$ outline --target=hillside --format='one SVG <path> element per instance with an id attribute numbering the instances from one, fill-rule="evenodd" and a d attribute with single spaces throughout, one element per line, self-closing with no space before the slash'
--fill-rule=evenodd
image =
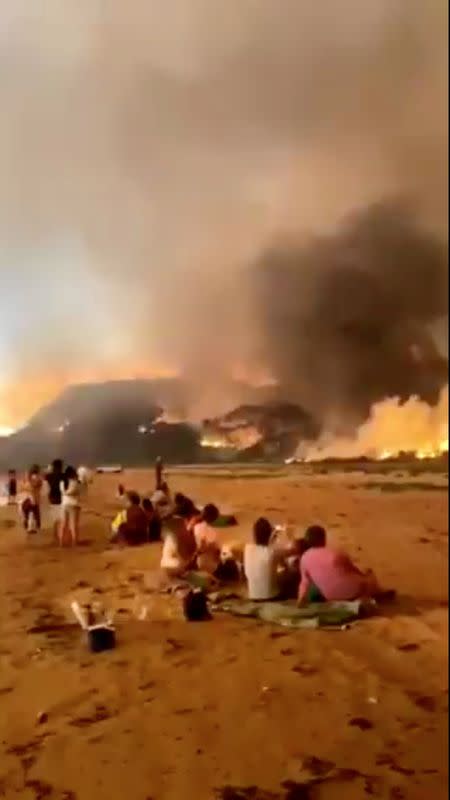
<path id="1" fill-rule="evenodd" d="M 168 422 L 167 412 L 185 420 L 193 389 L 177 379 L 164 380 L 128 380 L 70 386 L 50 403 L 38 410 L 24 427 L 11 436 L 0 441 L 0 469 L 23 468 L 34 462 L 44 464 L 59 456 L 67 462 L 95 464 L 117 462 L 130 466 L 140 466 L 160 455 L 168 462 L 186 463 L 227 458 L 233 455 L 233 446 L 230 454 L 226 441 L 222 447 L 204 447 L 201 430 L 221 428 L 221 421 L 236 428 L 256 425 L 259 431 L 258 438 L 285 438 L 288 431 L 290 440 L 281 447 L 271 445 L 270 453 L 275 456 L 293 449 L 297 440 L 311 424 L 304 412 L 296 406 L 272 403 L 271 390 L 234 386 L 232 396 L 241 397 L 244 404 L 224 415 L 198 425 L 181 422 Z M 247 450 L 240 448 L 239 458 L 263 458 L 269 454 L 262 446 Z"/>

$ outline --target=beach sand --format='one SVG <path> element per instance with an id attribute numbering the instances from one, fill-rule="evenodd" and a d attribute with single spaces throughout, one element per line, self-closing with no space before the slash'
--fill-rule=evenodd
<path id="1" fill-rule="evenodd" d="M 82 547 L 60 551 L 53 545 L 49 530 L 26 540 L 12 508 L 0 508 L 0 799 L 63 800 L 282 800 L 375 798 L 421 800 L 447 798 L 448 620 L 447 569 L 448 544 L 447 493 L 418 483 L 416 489 L 401 479 L 380 479 L 379 487 L 363 475 L 341 474 L 313 476 L 294 471 L 278 475 L 196 471 L 173 474 L 171 484 L 202 502 L 214 501 L 238 514 L 240 527 L 222 533 L 225 540 L 247 538 L 254 517 L 264 514 L 275 522 L 287 522 L 302 528 L 313 522 L 325 524 L 333 541 L 345 547 L 362 566 L 374 568 L 384 585 L 398 589 L 398 603 L 381 614 L 343 631 L 289 631 L 252 621 L 218 616 L 208 623 L 190 624 L 183 621 L 177 599 L 154 592 L 160 545 L 118 552 L 105 547 L 109 521 L 114 512 L 117 476 L 96 477 L 83 518 Z M 69 610 L 70 601 L 96 599 L 117 610 L 118 647 L 109 653 L 90 655 Z M 125 485 L 144 491 L 152 486 L 151 471 L 125 474 Z"/>

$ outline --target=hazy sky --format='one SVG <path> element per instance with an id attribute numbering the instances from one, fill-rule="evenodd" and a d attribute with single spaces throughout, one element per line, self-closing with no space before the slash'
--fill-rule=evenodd
<path id="1" fill-rule="evenodd" d="M 277 235 L 294 233 L 299 237 L 332 229 L 347 212 L 396 193 L 412 198 L 421 220 L 446 238 L 447 130 L 447 10 L 443 0 L 191 0 L 0 0 L 0 424 L 17 423 L 56 386 L 80 377 L 128 375 L 174 367 L 219 381 L 234 366 L 261 358 L 259 324 L 245 272 Z"/>

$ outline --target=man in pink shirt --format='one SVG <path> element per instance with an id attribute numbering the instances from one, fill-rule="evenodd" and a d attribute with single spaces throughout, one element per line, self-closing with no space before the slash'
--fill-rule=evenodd
<path id="1" fill-rule="evenodd" d="M 299 603 L 303 604 L 320 599 L 328 601 L 350 601 L 362 597 L 369 597 L 379 593 L 379 587 L 374 574 L 370 571 L 363 573 L 357 568 L 346 554 L 327 546 L 325 529 L 319 526 L 312 526 L 306 531 L 305 538 L 306 552 L 301 556 L 300 569 Z"/>

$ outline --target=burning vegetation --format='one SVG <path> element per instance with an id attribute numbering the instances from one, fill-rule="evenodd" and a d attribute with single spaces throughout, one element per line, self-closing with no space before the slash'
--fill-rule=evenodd
<path id="1" fill-rule="evenodd" d="M 304 441 L 312 441 L 318 435 L 318 428 L 312 416 L 296 405 L 284 403 L 269 403 L 262 405 L 244 405 L 218 418 L 204 421 L 200 443 L 203 448 L 217 450 L 250 451 L 257 457 L 284 455 L 292 452 L 299 440 Z"/>
<path id="2" fill-rule="evenodd" d="M 441 391 L 439 402 L 435 405 L 430 405 L 414 396 L 403 403 L 398 398 L 388 399 L 374 405 L 366 422 L 361 425 L 354 437 L 340 438 L 323 435 L 313 447 L 298 446 L 297 456 L 307 461 L 325 460 L 334 458 L 341 459 L 369 458 L 380 460 L 395 459 L 405 455 L 423 460 L 437 458 L 448 454 L 448 386 Z"/>

